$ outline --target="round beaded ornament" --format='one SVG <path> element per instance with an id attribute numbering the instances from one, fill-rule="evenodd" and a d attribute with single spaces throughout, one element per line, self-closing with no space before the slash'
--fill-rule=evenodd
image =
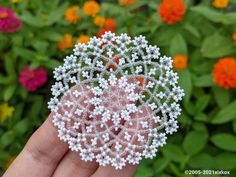
<path id="1" fill-rule="evenodd" d="M 53 122 L 58 130 L 58 135 L 60 139 L 68 143 L 70 149 L 79 153 L 83 161 L 92 161 L 94 160 L 103 166 L 110 165 L 117 169 L 121 169 L 127 164 L 138 164 L 142 158 L 153 158 L 156 154 L 158 147 L 162 147 L 166 143 L 167 135 L 177 131 L 178 126 L 176 120 L 181 111 L 179 102 L 184 95 L 183 89 L 178 86 L 178 77 L 172 68 L 172 61 L 170 57 L 160 56 L 159 48 L 155 46 L 149 45 L 144 36 L 139 36 L 132 39 L 126 34 L 116 35 L 110 32 L 106 32 L 101 38 L 94 37 L 86 44 L 77 44 L 72 54 L 64 59 L 64 64 L 54 70 L 54 77 L 56 81 L 51 90 L 53 97 L 48 103 L 53 115 Z"/>

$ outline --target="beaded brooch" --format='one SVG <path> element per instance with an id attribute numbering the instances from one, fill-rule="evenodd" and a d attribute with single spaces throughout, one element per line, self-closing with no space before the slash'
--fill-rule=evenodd
<path id="1" fill-rule="evenodd" d="M 48 104 L 53 114 L 53 122 L 58 130 L 58 137 L 62 140 L 68 143 L 70 149 L 79 153 L 83 161 L 96 161 L 102 166 L 111 165 L 117 169 L 122 169 L 127 163 L 132 164 L 138 164 L 142 158 L 153 158 L 156 154 L 158 147 L 162 147 L 166 143 L 167 135 L 176 132 L 178 127 L 176 118 L 180 115 L 181 109 L 178 103 L 184 95 L 183 89 L 178 86 L 178 76 L 172 69 L 172 58 L 160 55 L 159 49 L 155 46 L 149 45 L 144 36 L 139 36 L 132 39 L 126 34 L 122 34 L 118 36 L 110 32 L 106 32 L 101 38 L 94 37 L 86 44 L 77 44 L 72 54 L 64 59 L 64 64 L 54 70 L 54 77 L 56 81 L 51 90 L 53 96 Z"/>

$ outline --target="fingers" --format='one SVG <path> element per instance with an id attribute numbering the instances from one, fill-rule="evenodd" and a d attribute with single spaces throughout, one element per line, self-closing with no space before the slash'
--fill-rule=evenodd
<path id="1" fill-rule="evenodd" d="M 58 166 L 52 177 L 88 177 L 92 175 L 96 170 L 98 166 L 98 163 L 94 162 L 86 162 L 82 160 L 81 159 L 78 153 L 79 152 L 75 152 L 69 151 L 61 162 Z"/>
<path id="2" fill-rule="evenodd" d="M 85 110 L 86 104 L 82 103 L 84 98 L 83 96 L 78 95 L 78 97 L 75 96 L 75 98 L 65 94 L 62 98 L 61 102 L 62 104 L 58 105 L 58 112 L 50 114 L 49 118 L 45 121 L 43 125 L 34 133 L 22 151 L 5 174 L 4 177 L 14 177 L 19 176 L 30 177 L 34 176 L 41 177 L 47 177 L 51 176 L 54 172 L 58 164 L 61 160 L 68 150 L 68 145 L 60 140 L 58 137 L 59 132 L 59 136 L 64 133 L 62 129 L 58 129 L 53 125 L 60 126 L 64 125 L 70 128 L 73 121 L 67 121 L 67 118 L 73 111 L 67 101 L 72 98 L 77 99 L 76 101 L 81 102 L 81 105 Z M 79 85 L 72 88 L 75 90 L 86 90 L 85 86 Z M 79 115 L 73 115 L 73 119 L 79 119 Z M 63 121 L 59 122 L 58 119 L 63 119 Z"/>
<path id="3" fill-rule="evenodd" d="M 67 151 L 68 150 L 68 146 L 57 138 L 57 129 L 53 126 L 52 121 L 52 114 L 50 114 L 49 118 L 45 121 L 41 127 L 33 134 L 27 143 L 25 147 L 16 159 L 9 168 L 4 175 L 4 177 L 17 177 L 21 176 L 28 177 L 36 176 L 39 177 L 50 177 L 53 173 L 58 163 Z"/>
<path id="4" fill-rule="evenodd" d="M 98 163 L 94 160 L 87 162 L 83 161 L 85 160 L 89 160 L 89 156 L 86 156 L 86 157 L 82 155 L 83 160 L 81 160 L 81 157 L 78 151 L 77 153 L 69 151 L 64 157 L 60 163 L 53 176 L 54 177 L 61 177 L 63 173 L 63 177 L 72 177 L 76 176 L 81 177 L 86 177 L 90 176 L 95 172 L 98 167 Z M 109 127 L 110 127 L 114 124 L 112 121 L 108 121 L 102 120 L 106 122 L 107 123 L 102 126 L 101 125 L 102 116 L 100 115 L 94 116 L 96 115 L 93 115 L 88 118 L 87 119 L 87 123 L 84 129 L 80 129 L 77 131 L 85 135 L 85 143 L 83 140 L 80 144 L 81 148 L 80 150 L 85 149 L 94 148 L 92 144 L 96 142 L 96 148 L 102 147 L 105 144 L 95 137 L 100 133 L 104 133 L 105 136 L 107 132 L 109 135 L 110 133 L 109 131 L 113 132 L 115 135 L 116 131 L 113 129 L 109 130 Z M 116 111 L 121 110 L 122 106 L 121 104 L 127 104 L 125 103 L 129 100 L 125 100 L 124 96 L 125 93 L 114 86 L 108 88 L 101 97 L 101 104 L 107 109 L 105 110 Z M 121 91 L 123 95 L 120 95 L 119 99 L 117 98 L 115 100 L 109 100 L 112 98 L 114 99 L 114 95 L 117 97 L 117 93 Z M 92 127 L 90 131 L 86 131 L 86 129 L 91 126 L 93 126 Z M 94 157 L 95 156 L 99 153 L 93 152 L 92 151 Z M 73 98 L 68 98 L 69 100 Z M 122 103 L 118 102 L 121 101 Z M 110 142 L 105 142 L 108 143 Z"/>
<path id="5" fill-rule="evenodd" d="M 59 105 L 56 113 L 50 115 L 43 125 L 38 129 L 30 139 L 26 146 L 6 173 L 4 177 L 28 176 L 47 177 L 51 176 L 56 177 L 87 177 L 92 175 L 94 177 L 110 177 L 112 173 L 114 177 L 131 177 L 135 172 L 139 163 L 144 146 L 147 142 L 148 136 L 148 130 L 147 122 L 152 114 L 152 111 L 145 105 L 139 107 L 137 113 L 132 113 L 130 122 L 124 117 L 120 120 L 115 121 L 110 119 L 106 120 L 106 116 L 102 115 L 91 115 L 93 106 L 91 102 L 94 95 L 86 85 L 78 85 L 73 87 L 71 92 L 63 97 Z M 113 113 L 119 112 L 131 102 L 126 98 L 127 96 L 123 89 L 113 86 L 108 89 L 101 97 L 102 106 Z M 121 151 L 117 153 L 120 159 L 128 159 L 128 164 L 121 170 L 117 170 L 113 167 L 117 164 L 112 162 L 112 166 L 100 167 L 98 169 L 98 164 L 92 159 L 95 157 L 105 163 L 106 159 L 97 156 L 97 152 L 93 152 L 94 146 L 98 148 L 102 153 L 104 149 L 111 148 L 111 155 L 115 150 L 118 141 Z M 80 155 L 76 152 L 68 151 L 68 145 L 57 138 L 58 132 L 61 139 L 68 142 L 70 148 L 75 151 L 80 151 Z M 119 168 L 123 167 L 124 163 L 118 163 Z M 97 141 L 96 136 L 101 136 Z M 126 139 L 129 134 L 130 140 Z M 104 135 L 109 134 L 109 137 Z M 108 155 L 104 150 L 105 155 Z M 57 130 L 54 125 L 58 128 Z M 90 161 L 85 162 L 84 160 Z"/>
<path id="6" fill-rule="evenodd" d="M 86 162 L 82 160 L 78 151 L 82 148 L 86 148 L 84 144 L 84 138 L 82 137 L 80 140 L 80 135 L 83 136 L 82 133 L 89 127 L 87 126 L 89 119 L 89 112 L 92 105 L 88 102 L 93 96 L 92 92 L 84 85 L 76 85 L 65 95 L 63 100 L 61 101 L 59 106 L 58 115 L 55 119 L 56 125 L 59 129 L 59 133 L 62 132 L 60 138 L 63 140 L 67 141 L 71 150 L 67 152 L 61 161 L 54 173 L 52 177 L 87 177 L 91 175 L 97 168 L 98 164 L 95 162 Z M 90 140 L 87 136 L 85 140 Z"/>

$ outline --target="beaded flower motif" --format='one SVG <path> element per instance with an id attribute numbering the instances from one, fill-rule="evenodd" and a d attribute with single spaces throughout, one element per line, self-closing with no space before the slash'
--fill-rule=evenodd
<path id="1" fill-rule="evenodd" d="M 160 56 L 159 48 L 155 46 L 149 45 L 144 36 L 139 36 L 132 39 L 126 33 L 119 36 L 107 31 L 101 38 L 93 37 L 87 44 L 77 44 L 72 55 L 68 56 L 64 59 L 64 64 L 54 70 L 54 77 L 56 81 L 51 90 L 54 97 L 48 103 L 53 115 L 53 122 L 58 130 L 58 135 L 60 139 L 68 143 L 70 149 L 79 153 L 82 160 L 87 161 L 96 160 L 101 166 L 111 165 L 117 169 L 122 169 L 127 163 L 132 164 L 138 164 L 142 158 L 153 158 L 156 154 L 158 147 L 162 147 L 166 143 L 167 135 L 177 131 L 178 126 L 176 118 L 180 115 L 181 109 L 178 103 L 184 95 L 183 90 L 177 85 L 178 81 L 178 76 L 172 69 L 172 61 L 170 57 Z"/>

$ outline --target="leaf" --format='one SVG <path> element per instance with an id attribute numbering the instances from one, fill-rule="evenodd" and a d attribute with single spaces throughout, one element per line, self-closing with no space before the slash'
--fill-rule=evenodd
<path id="1" fill-rule="evenodd" d="M 30 118 L 33 117 L 37 117 L 39 114 L 40 113 L 43 102 L 43 98 L 39 96 L 35 97 L 35 98 L 32 105 L 31 104 L 31 108 L 28 114 L 29 119 Z"/>
<path id="2" fill-rule="evenodd" d="M 12 77 L 8 76 L 9 77 L 3 77 L 1 74 L 0 77 L 0 84 L 2 84 L 6 85 L 11 83 L 12 81 Z"/>
<path id="3" fill-rule="evenodd" d="M 201 151 L 205 146 L 207 142 L 207 137 L 208 137 L 206 133 L 203 131 L 192 131 L 188 133 L 183 142 L 183 148 L 186 153 L 192 156 L 193 155 L 194 155 Z"/>
<path id="4" fill-rule="evenodd" d="M 208 75 L 204 75 L 199 77 L 194 77 L 193 80 L 193 85 L 197 87 L 210 87 L 214 85 L 214 83 L 212 79 L 212 75 L 210 74 L 206 74 Z"/>
<path id="5" fill-rule="evenodd" d="M 202 53 L 204 57 L 213 58 L 217 58 L 232 54 L 234 51 L 234 47 L 232 43 L 231 39 L 228 38 L 221 35 L 217 33 L 216 33 L 212 35 L 207 37 L 203 42 L 200 50 L 201 50 Z"/>
<path id="6" fill-rule="evenodd" d="M 234 120 L 233 123 L 233 128 L 235 135 L 236 133 L 236 120 Z"/>
<path id="7" fill-rule="evenodd" d="M 10 144 L 13 143 L 15 136 L 14 132 L 11 130 L 10 130 L 6 132 L 2 135 L 1 134 L 0 141 L 0 148 L 4 148 Z"/>
<path id="8" fill-rule="evenodd" d="M 189 70 L 182 70 L 184 71 L 180 71 L 179 74 L 179 85 L 183 88 L 185 93 L 184 100 L 185 102 L 189 102 L 190 97 L 192 93 L 192 84 L 191 75 Z"/>
<path id="9" fill-rule="evenodd" d="M 225 123 L 233 120 L 236 119 L 236 101 L 233 102 L 229 104 L 219 111 L 216 115 L 212 120 L 212 123 L 217 124 Z"/>
<path id="10" fill-rule="evenodd" d="M 227 90 L 217 87 L 213 87 L 213 94 L 216 101 L 218 105 L 222 108 L 229 104 L 230 100 L 230 92 Z"/>
<path id="11" fill-rule="evenodd" d="M 184 29 L 185 29 L 193 35 L 198 38 L 200 37 L 200 33 L 199 33 L 198 29 L 190 24 L 186 24 L 184 25 Z"/>
<path id="12" fill-rule="evenodd" d="M 191 157 L 189 161 L 188 160 L 188 165 L 193 168 L 197 168 L 195 169 L 199 168 L 202 169 L 211 168 L 213 167 L 215 162 L 214 161 L 212 157 L 208 154 L 204 153 L 199 153 L 201 154 L 196 154 L 195 156 Z"/>
<path id="13" fill-rule="evenodd" d="M 169 164 L 169 160 L 168 159 L 159 157 L 159 158 L 156 159 L 154 163 L 154 169 L 156 173 L 158 173 L 162 171 L 163 169 L 164 171 L 164 167 L 165 169 L 168 164 Z"/>
<path id="14" fill-rule="evenodd" d="M 16 135 L 21 135 L 25 133 L 25 131 L 26 133 L 29 125 L 29 121 L 26 119 L 24 119 L 22 120 L 16 124 L 13 128 L 14 133 L 18 134 Z"/>
<path id="15" fill-rule="evenodd" d="M 231 151 L 235 151 L 236 153 L 236 137 L 233 135 L 224 133 L 221 133 L 217 134 L 211 137 L 211 140 L 214 145 L 221 149 Z"/>
<path id="16" fill-rule="evenodd" d="M 22 46 L 23 44 L 23 36 L 15 35 L 16 36 L 12 36 L 12 42 L 14 46 Z"/>
<path id="17" fill-rule="evenodd" d="M 4 64 L 6 71 L 10 77 L 14 78 L 16 77 L 15 62 L 13 57 L 11 56 L 13 55 L 8 54 L 10 55 L 5 55 L 5 60 Z"/>
<path id="18" fill-rule="evenodd" d="M 47 31 L 42 32 L 41 35 L 42 37 L 52 41 L 55 42 L 56 42 L 63 38 L 63 35 L 53 30 L 47 29 Z"/>
<path id="19" fill-rule="evenodd" d="M 6 102 L 10 100 L 14 94 L 17 87 L 17 85 L 15 84 L 11 84 L 13 85 L 9 85 L 9 86 L 5 88 L 3 96 L 4 101 L 6 101 Z"/>
<path id="20" fill-rule="evenodd" d="M 191 11 L 196 12 L 201 15 L 210 20 L 211 21 L 216 22 L 220 22 L 221 14 L 219 11 L 217 11 L 205 6 L 196 6 L 194 7 L 193 8 L 192 6 Z"/>
<path id="21" fill-rule="evenodd" d="M 45 26 L 46 23 L 40 18 L 36 16 L 33 16 L 30 12 L 26 11 L 24 11 L 24 12 L 20 17 L 21 20 L 27 24 L 34 27 L 41 27 Z"/>
<path id="22" fill-rule="evenodd" d="M 235 169 L 236 167 L 236 155 L 233 153 L 223 152 L 225 153 L 222 153 L 218 155 L 214 158 L 215 164 L 215 168 L 218 169 L 223 169 L 228 170 Z"/>
<path id="23" fill-rule="evenodd" d="M 197 114 L 195 117 L 194 115 L 194 119 L 198 120 L 199 121 L 208 122 L 209 120 L 209 119 L 207 115 L 203 113 L 201 113 Z"/>
<path id="24" fill-rule="evenodd" d="M 64 12 L 66 8 L 68 5 L 68 3 L 64 3 L 64 4 L 59 7 L 58 7 L 55 9 L 51 11 L 50 12 L 48 16 L 48 18 L 47 25 L 51 25 L 56 22 L 61 20 L 64 14 Z"/>
<path id="25" fill-rule="evenodd" d="M 155 41 L 152 41 L 157 44 L 159 46 L 166 46 L 168 45 L 169 47 L 170 42 L 176 34 L 177 29 L 176 28 L 176 27 L 171 28 L 167 28 L 161 27 L 156 33 L 155 35 L 155 32 L 151 39 Z M 164 34 L 166 35 L 163 35 Z"/>
<path id="26" fill-rule="evenodd" d="M 135 177 L 152 177 L 153 176 L 153 172 L 152 168 L 151 168 L 143 163 L 141 163 L 141 164 L 137 171 L 135 175 Z"/>
<path id="27" fill-rule="evenodd" d="M 171 56 L 174 56 L 180 54 L 187 54 L 187 46 L 186 42 L 181 34 L 176 34 L 178 35 L 175 35 L 173 39 L 171 41 L 170 48 L 170 52 Z"/>
<path id="28" fill-rule="evenodd" d="M 127 6 L 129 7 L 125 7 L 130 11 L 131 10 L 133 10 L 147 4 L 147 2 L 143 0 L 139 0 L 141 1 L 138 1 L 129 5 Z"/>
<path id="29" fill-rule="evenodd" d="M 196 104 L 195 110 L 195 114 L 197 114 L 203 111 L 207 106 L 210 100 L 210 96 L 208 95 L 204 95 L 200 97 L 199 97 Z"/>
<path id="30" fill-rule="evenodd" d="M 51 60 L 48 60 L 45 64 L 46 67 L 51 69 L 55 69 L 54 68 L 59 66 L 61 63 L 61 62 L 54 59 L 49 59 Z"/>
<path id="31" fill-rule="evenodd" d="M 236 14 L 234 13 L 225 13 L 227 14 L 223 14 L 220 19 L 221 19 L 221 22 L 226 25 L 235 25 L 236 23 Z"/>
<path id="32" fill-rule="evenodd" d="M 166 158 L 170 160 L 172 160 L 176 162 L 181 162 L 185 161 L 187 157 L 186 156 L 180 147 L 176 145 L 172 144 L 167 144 L 162 150 L 163 153 L 165 157 Z"/>
<path id="33" fill-rule="evenodd" d="M 202 133 L 208 136 L 208 131 L 206 125 L 204 123 L 194 122 L 192 126 L 194 130 Z"/>
<path id="34" fill-rule="evenodd" d="M 21 57 L 23 59 L 27 61 L 33 62 L 32 61 L 32 60 L 35 56 L 37 53 L 32 50 L 27 49 L 25 48 L 15 47 L 14 46 L 13 51 L 16 55 Z"/>
<path id="35" fill-rule="evenodd" d="M 32 40 L 32 46 L 39 52 L 43 53 L 47 51 L 48 49 L 49 43 L 48 42 L 37 39 L 38 40 Z"/>

